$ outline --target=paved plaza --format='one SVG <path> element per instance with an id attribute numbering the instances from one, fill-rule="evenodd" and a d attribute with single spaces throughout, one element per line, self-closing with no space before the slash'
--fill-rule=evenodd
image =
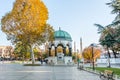
<path id="1" fill-rule="evenodd" d="M 20 64 L 0 64 L 0 80 L 100 80 L 99 76 L 91 73 L 85 72 L 87 71 L 78 70 L 76 66 L 72 67 L 60 66 L 33 66 L 35 67 L 29 66 L 24 66 Z"/>

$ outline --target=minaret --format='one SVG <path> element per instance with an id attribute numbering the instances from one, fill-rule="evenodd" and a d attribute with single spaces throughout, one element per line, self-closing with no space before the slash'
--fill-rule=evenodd
<path id="1" fill-rule="evenodd" d="M 76 54 L 76 42 L 74 42 L 74 51 Z"/>
<path id="2" fill-rule="evenodd" d="M 80 38 L 80 53 L 82 53 L 82 38 Z"/>
<path id="3" fill-rule="evenodd" d="M 84 65 L 84 57 L 82 55 L 82 38 L 80 38 L 80 51 L 81 57 L 83 61 L 83 67 Z"/>
<path id="4" fill-rule="evenodd" d="M 75 62 L 77 62 L 77 57 L 76 46 L 76 42 L 74 42 L 74 53 L 76 57 Z"/>

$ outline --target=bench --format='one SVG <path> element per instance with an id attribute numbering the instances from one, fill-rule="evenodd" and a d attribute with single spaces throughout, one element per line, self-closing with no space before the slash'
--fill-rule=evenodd
<path id="1" fill-rule="evenodd" d="M 107 78 L 107 80 L 116 80 L 113 78 L 113 74 L 114 72 L 110 70 L 104 70 L 104 72 L 100 72 L 100 78 L 105 78 L 103 79 Z"/>

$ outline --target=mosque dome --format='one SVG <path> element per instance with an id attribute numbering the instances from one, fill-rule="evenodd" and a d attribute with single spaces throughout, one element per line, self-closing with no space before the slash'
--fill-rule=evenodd
<path id="1" fill-rule="evenodd" d="M 55 40 L 58 39 L 70 41 L 72 41 L 71 35 L 67 32 L 60 29 L 56 31 L 55 30 L 54 36 Z"/>

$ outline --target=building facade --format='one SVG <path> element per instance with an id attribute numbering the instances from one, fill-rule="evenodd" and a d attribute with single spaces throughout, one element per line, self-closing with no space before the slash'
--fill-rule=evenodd
<path id="1" fill-rule="evenodd" d="M 13 51 L 13 47 L 11 46 L 0 46 L 0 58 L 1 58 L 5 60 L 11 59 L 10 58 L 10 56 Z"/>
<path id="2" fill-rule="evenodd" d="M 59 63 L 66 64 L 69 62 L 72 62 L 72 40 L 71 36 L 68 32 L 64 31 L 59 28 L 59 30 L 55 31 L 54 36 L 55 41 L 50 43 L 49 44 L 49 61 L 54 61 L 55 64 L 61 64 Z"/>

